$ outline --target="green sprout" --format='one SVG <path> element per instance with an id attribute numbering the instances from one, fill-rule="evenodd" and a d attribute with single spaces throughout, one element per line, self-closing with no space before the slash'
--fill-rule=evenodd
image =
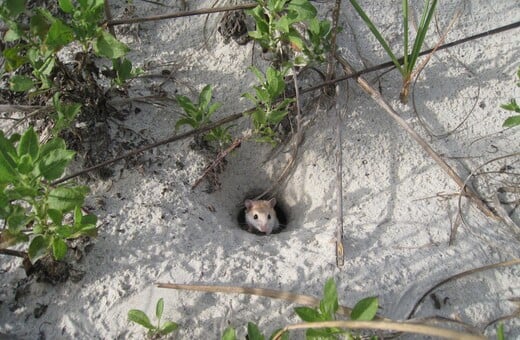
<path id="1" fill-rule="evenodd" d="M 157 302 L 156 307 L 156 311 L 157 325 L 153 325 L 150 320 L 148 316 L 142 311 L 137 309 L 133 309 L 128 312 L 128 318 L 129 320 L 142 326 L 148 330 L 148 337 L 155 339 L 167 335 L 174 331 L 178 328 L 178 324 L 174 322 L 170 321 L 165 321 L 162 325 L 161 323 L 164 307 L 164 301 L 161 297 Z"/>
<path id="2" fill-rule="evenodd" d="M 409 92 L 409 88 L 417 72 L 414 72 L 429 26 L 437 5 L 437 0 L 426 0 L 423 13 L 418 26 L 417 34 L 410 52 L 409 49 L 409 29 L 408 25 L 409 17 L 409 13 L 408 0 L 402 0 L 403 16 L 403 33 L 404 39 L 403 44 L 404 56 L 402 64 L 395 55 L 382 35 L 356 0 L 350 0 L 351 4 L 373 34 L 385 51 L 401 74 L 403 79 L 403 82 L 400 95 L 400 99 L 402 103 L 406 104 L 408 99 Z"/>

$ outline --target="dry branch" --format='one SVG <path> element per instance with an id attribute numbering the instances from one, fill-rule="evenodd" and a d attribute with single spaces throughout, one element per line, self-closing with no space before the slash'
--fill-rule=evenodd
<path id="1" fill-rule="evenodd" d="M 209 131 L 219 126 L 230 122 L 240 118 L 249 111 L 246 112 L 236 113 L 210 124 L 204 126 L 200 128 L 191 130 L 185 133 L 173 136 L 170 137 L 134 150 L 122 155 L 103 162 L 64 177 L 52 183 L 53 186 L 78 176 L 85 174 L 89 172 L 111 164 L 157 147 L 163 145 Z"/>
<path id="2" fill-rule="evenodd" d="M 185 11 L 166 14 L 153 16 L 132 18 L 110 20 L 103 23 L 102 25 L 105 25 L 109 27 L 118 25 L 139 23 L 144 22 L 171 19 L 175 18 L 191 16 L 208 14 L 224 12 L 247 9 L 253 8 L 258 5 L 255 3 L 248 3 L 246 4 L 214 8 L 209 8 L 189 11 Z"/>
<path id="3" fill-rule="evenodd" d="M 495 219 L 499 219 L 499 217 L 489 209 L 489 208 L 473 190 L 466 186 L 466 184 L 438 153 L 399 115 L 379 92 L 374 88 L 363 77 L 357 77 L 356 81 L 359 86 L 374 99 L 375 102 L 389 114 L 391 118 L 409 134 L 427 153 L 455 182 L 458 186 L 481 211 L 487 216 Z M 336 58 L 342 65 L 346 72 L 354 74 L 356 72 L 347 61 L 339 55 L 336 54 Z"/>

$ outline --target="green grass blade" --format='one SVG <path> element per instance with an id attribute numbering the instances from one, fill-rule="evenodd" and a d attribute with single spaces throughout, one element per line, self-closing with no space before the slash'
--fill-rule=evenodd
<path id="1" fill-rule="evenodd" d="M 404 47 L 403 46 L 404 54 L 403 52 L 404 59 L 403 61 L 404 69 L 407 69 L 408 61 L 408 52 L 409 54 L 408 47 L 409 36 L 408 17 L 408 12 L 409 14 L 408 7 L 408 0 L 402 0 L 403 14 L 403 25 Z"/>
<path id="2" fill-rule="evenodd" d="M 424 11 L 418 28 L 417 35 L 415 39 L 409 63 L 408 70 L 411 73 L 416 63 L 423 45 L 427 31 L 436 8 L 437 0 L 433 0 L 430 6 L 430 0 L 426 1 Z"/>
<path id="3" fill-rule="evenodd" d="M 384 49 L 394 64 L 403 75 L 404 70 L 402 66 L 397 59 L 390 48 L 388 44 L 381 34 L 357 2 L 356 0 L 350 0 L 350 2 L 358 14 L 362 19 Z"/>

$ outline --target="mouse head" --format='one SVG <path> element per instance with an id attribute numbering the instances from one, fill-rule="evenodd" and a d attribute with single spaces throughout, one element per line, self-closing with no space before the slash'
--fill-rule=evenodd
<path id="1" fill-rule="evenodd" d="M 246 208 L 245 215 L 247 224 L 251 227 L 253 227 L 261 232 L 265 233 L 269 235 L 277 224 L 277 218 L 275 210 L 273 209 L 276 204 L 276 199 L 272 198 L 271 200 L 245 200 L 244 204 Z"/>

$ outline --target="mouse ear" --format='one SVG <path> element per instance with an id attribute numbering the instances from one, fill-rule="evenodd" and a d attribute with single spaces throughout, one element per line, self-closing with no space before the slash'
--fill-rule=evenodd
<path id="1" fill-rule="evenodd" d="M 277 203 L 276 198 L 273 198 L 268 201 L 269 205 L 273 208 L 276 204 Z"/>
<path id="2" fill-rule="evenodd" d="M 248 210 L 252 207 L 253 203 L 252 200 L 246 199 L 244 203 L 244 204 L 247 210 L 248 208 Z"/>

